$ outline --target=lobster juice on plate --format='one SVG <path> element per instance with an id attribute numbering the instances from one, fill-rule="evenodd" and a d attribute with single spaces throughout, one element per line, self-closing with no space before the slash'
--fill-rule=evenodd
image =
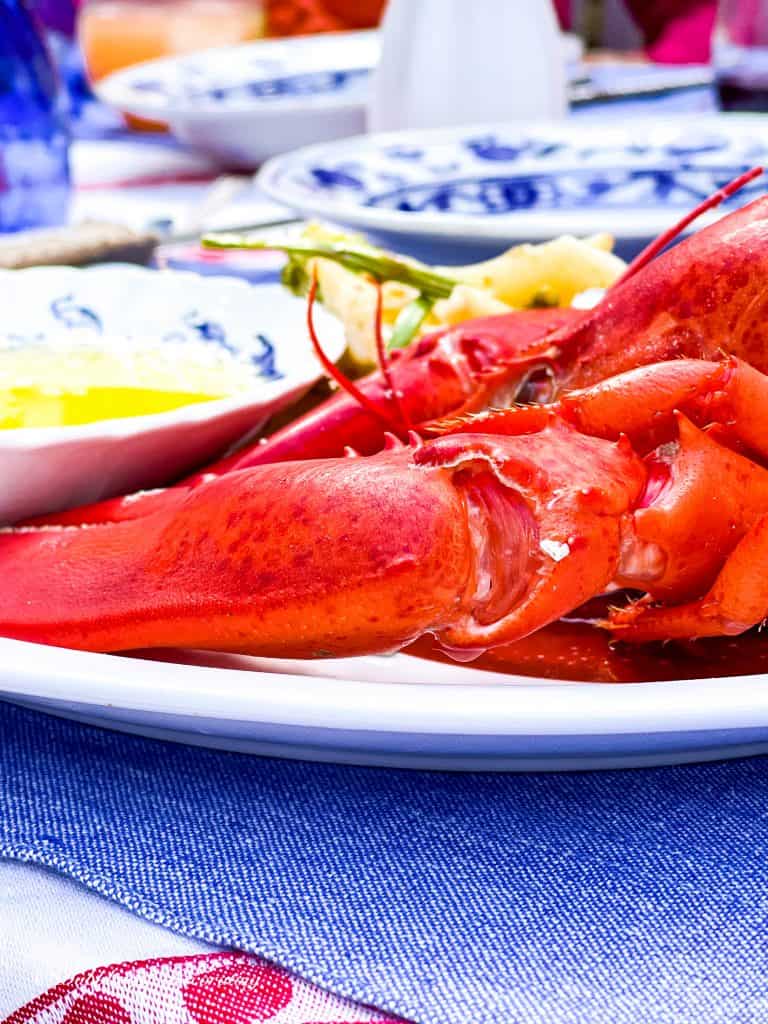
<path id="1" fill-rule="evenodd" d="M 235 395 L 246 387 L 241 365 L 225 352 L 203 344 L 135 343 L 121 338 L 104 345 L 103 339 L 76 341 L 68 334 L 59 339 L 47 339 L 44 343 L 0 348 L 0 429 L 76 426 L 93 422 L 167 412 L 188 405 Z"/>

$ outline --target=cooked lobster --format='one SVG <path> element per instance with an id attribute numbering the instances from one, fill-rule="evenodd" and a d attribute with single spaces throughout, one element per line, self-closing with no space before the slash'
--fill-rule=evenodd
<path id="1" fill-rule="evenodd" d="M 0 633 L 19 638 L 94 650 L 180 645 L 264 654 L 315 657 L 395 650 L 429 631 L 449 652 L 472 654 L 525 636 L 613 586 L 637 589 L 648 596 L 607 619 L 606 628 L 628 640 L 732 634 L 756 624 L 768 613 L 768 578 L 763 570 L 768 534 L 768 471 L 759 463 L 768 457 L 768 378 L 738 359 L 722 361 L 677 360 L 638 369 L 565 396 L 555 405 L 490 412 L 449 428 L 457 431 L 408 448 L 393 439 L 388 450 L 373 457 L 274 464 L 226 474 L 185 492 L 180 488 L 165 508 L 134 521 L 77 527 L 44 527 L 6 531 L 0 538 L 0 563 L 5 584 L 0 595 Z"/>
<path id="2" fill-rule="evenodd" d="M 520 342 L 503 388 L 526 386 L 525 397 L 546 403 L 475 413 L 477 406 L 498 401 L 496 377 L 480 402 L 463 394 L 443 421 L 405 444 L 366 413 L 381 433 L 384 450 L 368 457 L 258 463 L 280 450 L 281 437 L 184 486 L 67 515 L 66 521 L 3 531 L 0 537 L 0 632 L 7 636 L 93 650 L 180 645 L 273 655 L 316 657 L 396 650 L 423 634 L 433 634 L 457 658 L 523 638 L 606 590 L 629 588 L 643 597 L 607 615 L 603 628 L 628 641 L 735 634 L 768 615 L 768 578 L 761 568 L 768 537 L 768 359 L 765 274 L 768 269 L 768 199 L 762 199 L 706 229 L 635 271 L 592 312 L 569 314 L 571 322 Z M 391 419 L 394 403 L 385 395 L 380 406 Z M 479 380 L 497 373 L 486 365 Z"/>

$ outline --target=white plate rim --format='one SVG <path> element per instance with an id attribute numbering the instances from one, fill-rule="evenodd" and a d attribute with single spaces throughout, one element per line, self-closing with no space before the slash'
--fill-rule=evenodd
<path id="1" fill-rule="evenodd" d="M 60 700 L 100 709 L 127 710 L 273 726 L 349 730 L 359 733 L 474 737 L 502 735 L 556 737 L 613 736 L 724 731 L 768 726 L 768 674 L 642 683 L 574 683 L 499 674 L 457 666 L 454 673 L 459 682 L 447 682 L 452 667 L 407 656 L 409 681 L 366 681 L 375 661 L 377 674 L 384 672 L 379 658 L 346 659 L 345 677 L 292 671 L 262 672 L 89 653 L 0 638 L 0 694 L 12 700 Z M 444 683 L 412 681 L 432 674 L 445 676 Z M 394 676 L 399 671 L 397 659 L 389 659 Z"/>
<path id="2" fill-rule="evenodd" d="M 584 126 L 599 127 L 610 135 L 626 133 L 629 128 L 613 124 L 606 126 L 587 117 L 560 121 L 487 122 L 425 131 L 412 130 L 359 135 L 329 142 L 321 142 L 269 158 L 256 173 L 256 184 L 272 199 L 306 216 L 318 217 L 360 229 L 414 238 L 452 238 L 462 242 L 502 241 L 524 237 L 537 240 L 550 239 L 555 234 L 588 235 L 604 231 L 625 239 L 643 239 L 652 237 L 669 227 L 681 210 L 675 206 L 668 210 L 546 210 L 483 216 L 453 213 L 411 213 L 365 206 L 341 199 L 292 194 L 290 181 L 284 179 L 292 169 L 332 153 L 336 160 L 347 153 L 360 156 L 374 146 L 423 145 L 425 140 L 451 139 L 459 132 L 483 133 L 512 128 L 518 131 L 576 133 Z M 699 123 L 731 128 L 760 126 L 762 133 L 768 132 L 768 125 L 762 115 L 753 113 L 725 114 L 715 112 L 700 114 Z M 668 115 L 662 118 L 647 116 L 633 118 L 632 132 L 647 128 L 656 132 L 665 127 L 679 129 L 687 119 L 686 115 Z M 724 214 L 715 209 L 699 218 L 690 231 L 713 222 Z"/>
<path id="3" fill-rule="evenodd" d="M 313 111 L 348 111 L 362 108 L 361 99 L 345 96 L 344 91 L 270 98 L 266 100 L 251 98 L 248 102 L 220 104 L 203 101 L 188 104 L 181 102 L 171 103 L 161 97 L 146 97 L 132 88 L 132 81 L 141 75 L 173 68 L 180 61 L 201 56 L 195 53 L 158 58 L 139 63 L 112 73 L 94 84 L 94 90 L 99 99 L 111 106 L 135 116 L 168 121 L 196 122 L 220 119 L 224 112 L 228 117 L 258 114 L 266 117 Z M 340 46 L 356 46 L 365 54 L 366 47 L 376 53 L 378 34 L 375 30 L 331 32 L 312 36 L 258 40 L 204 50 L 205 58 L 213 60 L 225 58 L 234 51 L 243 52 L 250 50 L 267 60 L 272 55 L 292 57 L 311 50 L 334 52 Z M 327 67 L 312 70 L 356 70 L 354 62 L 341 69 L 329 61 Z M 362 65 L 372 69 L 374 61 L 364 60 Z M 290 74 L 301 74 L 300 68 Z"/>

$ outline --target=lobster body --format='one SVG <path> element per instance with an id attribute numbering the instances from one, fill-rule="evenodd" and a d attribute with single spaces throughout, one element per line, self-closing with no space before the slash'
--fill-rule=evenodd
<path id="1" fill-rule="evenodd" d="M 275 464 L 231 472 L 177 495 L 166 507 L 139 520 L 113 524 L 6 531 L 0 538 L 0 562 L 7 585 L 0 596 L 0 630 L 18 638 L 100 650 L 182 645 L 273 655 L 320 656 L 394 650 L 430 631 L 448 650 L 475 653 L 525 636 L 616 584 L 633 586 L 672 601 L 698 598 L 768 506 L 768 472 L 676 416 L 680 369 L 689 371 L 683 390 L 690 416 L 711 417 L 713 396 L 728 423 L 732 407 L 757 392 L 768 399 L 768 380 L 744 365 L 696 362 L 655 365 L 640 373 L 648 379 L 645 422 L 634 423 L 634 442 L 618 435 L 626 404 L 634 403 L 632 382 L 609 381 L 553 407 L 519 408 L 460 423 L 458 431 L 413 448 L 394 447 L 374 457 Z M 711 486 L 713 468 L 727 485 L 723 501 L 715 491 L 708 545 L 692 540 L 684 516 L 699 515 Z M 652 435 L 662 447 L 644 453 Z"/>
<path id="2" fill-rule="evenodd" d="M 527 636 L 614 586 L 631 587 L 648 595 L 645 600 L 611 616 L 605 627 L 631 641 L 741 632 L 768 614 L 768 581 L 763 571 L 768 548 L 768 377 L 735 359 L 723 363 L 679 360 L 631 371 L 545 407 L 521 407 L 463 419 L 433 441 L 406 448 L 393 441 L 387 450 L 372 457 L 276 464 L 235 471 L 175 494 L 165 507 L 139 520 L 113 524 L 9 530 L 0 534 L 0 565 L 6 585 L 0 593 L 0 632 L 21 639 L 98 650 L 180 645 L 272 655 L 319 657 L 395 650 L 429 632 L 453 655 L 470 656 Z M 708 523 L 705 539 L 695 528 L 702 518 Z"/>
<path id="3" fill-rule="evenodd" d="M 374 416 L 350 409 L 344 396 L 231 463 L 182 486 L 70 513 L 57 521 L 0 532 L 0 633 L 21 639 L 98 650 L 180 645 L 272 655 L 318 657 L 394 650 L 429 633 L 453 656 L 470 657 L 528 636 L 599 595 L 625 587 L 644 596 L 608 614 L 602 625 L 613 636 L 632 641 L 738 634 L 768 615 L 768 350 L 764 313 L 768 295 L 768 199 L 764 198 L 691 238 L 618 285 L 589 313 L 529 315 L 505 355 L 487 339 L 511 337 L 508 322 L 479 321 L 424 340 L 393 364 L 404 380 L 443 381 L 434 395 L 402 396 L 414 419 L 448 411 L 454 418 L 432 426 L 433 440 L 388 438 Z M 340 432 L 364 451 L 385 447 L 369 457 L 275 462 L 297 452 L 316 455 L 339 447 Z M 477 408 L 515 397 L 524 382 L 540 403 L 477 413 Z M 365 383 L 373 403 L 390 401 L 379 377 Z"/>
<path id="4" fill-rule="evenodd" d="M 565 389 L 586 386 L 638 366 L 680 357 L 711 359 L 723 352 L 736 355 L 763 372 L 768 371 L 768 290 L 765 285 L 768 268 L 768 197 L 758 199 L 676 245 L 634 275 L 610 289 L 604 300 L 578 321 L 555 332 L 548 341 L 560 351 L 554 361 L 554 397 Z"/>

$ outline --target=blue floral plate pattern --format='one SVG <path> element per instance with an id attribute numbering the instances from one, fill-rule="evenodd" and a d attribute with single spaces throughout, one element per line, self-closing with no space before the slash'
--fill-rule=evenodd
<path id="1" fill-rule="evenodd" d="M 286 107 L 297 102 L 303 105 L 309 102 L 320 106 L 354 102 L 361 105 L 365 98 L 364 84 L 378 57 L 377 33 L 355 32 L 289 40 L 259 41 L 187 55 L 148 61 L 113 74 L 98 86 L 101 96 L 131 113 L 167 119 L 204 110 L 221 115 L 232 110 L 268 102 Z"/>
<path id="2" fill-rule="evenodd" d="M 312 147 L 269 161 L 258 180 L 268 194 L 306 215 L 315 215 L 383 236 L 392 244 L 408 250 L 429 245 L 445 259 L 450 249 L 472 247 L 493 251 L 519 240 L 541 240 L 563 233 L 586 234 L 607 230 L 620 239 L 642 239 L 653 236 L 737 174 L 768 159 L 768 125 L 757 115 L 708 115 L 697 119 L 636 120 L 629 126 L 606 125 L 582 119 L 554 124 L 502 124 L 363 137 Z M 731 202 L 739 204 L 765 191 L 759 179 Z"/>

